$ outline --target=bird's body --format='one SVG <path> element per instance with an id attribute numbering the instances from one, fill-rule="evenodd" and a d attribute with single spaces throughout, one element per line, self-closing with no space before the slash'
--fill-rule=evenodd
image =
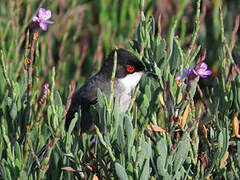
<path id="1" fill-rule="evenodd" d="M 93 124 L 93 120 L 90 111 L 90 106 L 92 105 L 96 106 L 99 111 L 99 107 L 97 101 L 97 92 L 99 88 L 107 97 L 107 99 L 110 95 L 110 91 L 111 79 L 113 70 L 114 58 L 115 51 L 117 52 L 117 63 L 116 72 L 114 80 L 114 102 L 118 101 L 120 103 L 119 110 L 120 112 L 124 112 L 128 109 L 131 99 L 131 93 L 138 83 L 140 81 L 141 77 L 145 71 L 145 67 L 137 57 L 126 50 L 122 49 L 112 51 L 108 57 L 104 62 L 100 71 L 95 75 L 88 79 L 84 85 L 77 91 L 73 94 L 70 106 L 66 116 L 66 121 L 65 126 L 67 131 L 71 122 L 74 117 L 76 112 L 81 108 L 81 132 L 88 132 L 91 128 Z M 43 147 L 37 154 L 40 162 L 42 160 L 49 145 L 48 141 Z M 36 168 L 36 162 L 33 162 L 32 169 Z"/>
<path id="2" fill-rule="evenodd" d="M 81 107 L 81 130 L 84 132 L 89 130 L 91 126 L 93 121 L 90 112 L 90 105 L 97 105 L 97 90 L 100 89 L 106 96 L 108 98 L 110 94 L 110 85 L 113 68 L 114 56 L 114 52 L 117 51 L 117 66 L 115 78 L 114 83 L 114 100 L 120 103 L 119 110 L 121 112 L 125 112 L 128 108 L 129 104 L 131 100 L 131 92 L 136 86 L 144 72 L 144 67 L 142 63 L 138 59 L 138 58 L 126 50 L 122 49 L 118 49 L 113 51 L 104 62 L 100 71 L 95 75 L 87 80 L 85 84 L 76 92 L 74 94 L 72 98 L 71 104 L 66 117 L 66 129 L 68 129 L 71 121 L 74 117 L 74 113 L 78 112 L 78 108 Z"/>

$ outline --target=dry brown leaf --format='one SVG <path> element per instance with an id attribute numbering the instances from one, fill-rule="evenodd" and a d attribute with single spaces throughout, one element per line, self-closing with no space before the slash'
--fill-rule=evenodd
<path id="1" fill-rule="evenodd" d="M 229 152 L 227 151 L 225 154 L 225 155 L 221 161 L 220 164 L 220 168 L 223 164 L 224 166 L 225 161 L 227 160 L 229 156 Z"/>
<path id="2" fill-rule="evenodd" d="M 99 178 L 95 175 L 97 174 L 94 174 L 93 179 L 94 180 L 99 180 Z"/>
<path id="3" fill-rule="evenodd" d="M 156 125 L 147 125 L 147 130 L 150 132 L 154 131 L 155 132 L 164 132 L 165 130 L 160 127 Z"/>
<path id="4" fill-rule="evenodd" d="M 207 139 L 207 130 L 205 126 L 206 125 L 202 125 L 203 133 L 205 138 Z"/>
<path id="5" fill-rule="evenodd" d="M 76 172 L 76 170 L 71 167 L 64 167 L 60 169 L 62 170 L 71 171 L 72 172 Z"/>
<path id="6" fill-rule="evenodd" d="M 238 113 L 235 113 L 232 123 L 234 133 L 237 138 L 240 138 L 239 130 L 239 126 Z"/>
<path id="7" fill-rule="evenodd" d="M 186 107 L 181 120 L 180 123 L 180 125 L 183 129 L 184 127 L 185 126 L 189 111 L 190 107 L 190 104 L 188 104 L 187 107 Z"/>

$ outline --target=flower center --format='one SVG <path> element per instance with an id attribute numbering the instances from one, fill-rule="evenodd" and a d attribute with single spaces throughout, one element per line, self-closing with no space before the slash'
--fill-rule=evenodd
<path id="1" fill-rule="evenodd" d="M 40 18 L 40 22 L 43 22 L 47 20 L 44 18 Z"/>

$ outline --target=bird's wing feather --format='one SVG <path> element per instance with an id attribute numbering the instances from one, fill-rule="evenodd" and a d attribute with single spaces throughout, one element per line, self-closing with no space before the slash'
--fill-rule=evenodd
<path id="1" fill-rule="evenodd" d="M 66 116 L 66 128 L 67 130 L 69 126 L 71 121 L 74 117 L 74 115 L 78 110 L 81 105 L 81 109 L 82 115 L 84 118 L 91 118 L 86 116 L 90 111 L 90 107 L 91 105 L 95 105 L 97 102 L 97 89 L 100 88 L 105 94 L 109 92 L 109 88 L 107 84 L 107 87 L 105 82 L 104 84 L 97 74 L 86 81 L 85 85 L 81 87 L 78 91 L 74 93 L 70 107 Z M 81 118 L 81 121 L 85 121 L 85 119 Z M 90 119 L 86 119 L 86 121 L 91 121 Z M 80 124 L 84 125 L 83 122 Z"/>

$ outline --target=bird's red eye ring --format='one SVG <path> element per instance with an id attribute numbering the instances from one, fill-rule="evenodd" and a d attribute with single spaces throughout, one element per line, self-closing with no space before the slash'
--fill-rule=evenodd
<path id="1" fill-rule="evenodd" d="M 135 72 L 133 71 L 135 70 L 133 66 L 129 65 L 128 64 L 127 68 L 126 68 L 129 73 Z"/>

